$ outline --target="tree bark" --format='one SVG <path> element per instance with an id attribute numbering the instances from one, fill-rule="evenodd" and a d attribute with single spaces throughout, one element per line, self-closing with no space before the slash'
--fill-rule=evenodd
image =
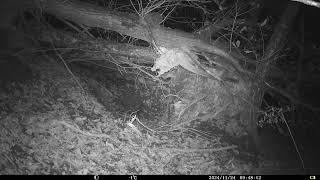
<path id="1" fill-rule="evenodd" d="M 32 26 L 30 25 L 31 29 L 26 29 L 26 33 L 37 39 L 37 40 L 41 42 L 48 43 L 49 46 L 53 43 L 56 49 L 67 49 L 64 51 L 75 49 L 80 52 L 77 56 L 80 58 L 75 57 L 71 59 L 66 59 L 67 62 L 82 61 L 82 59 L 86 58 L 86 61 L 99 61 L 109 59 L 111 54 L 113 59 L 114 58 L 120 63 L 137 63 L 152 64 L 158 56 L 151 48 L 136 46 L 130 44 L 108 41 L 101 39 L 93 38 L 86 36 L 78 36 L 72 33 L 61 30 L 44 28 L 36 25 Z"/>

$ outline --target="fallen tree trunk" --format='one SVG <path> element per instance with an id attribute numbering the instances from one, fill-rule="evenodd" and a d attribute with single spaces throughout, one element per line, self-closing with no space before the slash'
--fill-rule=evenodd
<path id="1" fill-rule="evenodd" d="M 37 25 L 35 25 L 28 28 L 26 33 L 30 35 L 39 41 L 46 43 L 50 46 L 53 45 L 49 43 L 53 43 L 55 47 L 51 50 L 67 49 L 71 50 L 73 49 L 79 51 L 78 57 L 82 57 L 82 58 L 87 57 L 86 61 L 98 61 L 105 60 L 111 57 L 107 55 L 111 55 L 115 58 L 120 58 L 115 60 L 121 63 L 137 63 L 152 64 L 158 56 L 151 48 L 136 46 L 129 44 L 103 40 L 103 39 L 94 38 L 86 36 L 79 36 L 72 33 L 61 30 L 45 28 Z M 82 61 L 76 57 L 71 59 L 66 59 L 67 63 L 68 62 Z"/>
<path id="2" fill-rule="evenodd" d="M 246 72 L 240 66 L 238 60 L 228 53 L 228 50 L 222 47 L 227 47 L 219 42 L 213 44 L 209 44 L 199 39 L 193 34 L 180 31 L 153 24 L 148 29 L 139 15 L 116 11 L 92 5 L 92 4 L 72 0 L 68 1 L 58 0 L 52 0 L 50 1 L 44 1 L 42 4 L 44 11 L 57 17 L 69 20 L 78 24 L 93 27 L 97 27 L 118 32 L 118 33 L 146 41 L 150 43 L 154 40 L 157 45 L 164 48 L 169 49 L 179 48 L 183 47 L 197 51 L 211 53 L 219 56 L 224 59 L 219 62 L 228 69 L 236 69 L 236 71 L 241 72 L 239 76 L 245 76 Z M 149 37 L 151 32 L 153 37 Z"/>

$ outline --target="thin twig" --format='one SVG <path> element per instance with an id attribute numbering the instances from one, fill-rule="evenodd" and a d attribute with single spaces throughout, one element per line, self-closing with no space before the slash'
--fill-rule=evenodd
<path id="1" fill-rule="evenodd" d="M 235 4 L 235 17 L 234 17 L 232 26 L 230 38 L 229 46 L 229 50 L 231 53 L 232 45 L 233 32 L 234 30 L 235 24 L 238 14 L 238 5 L 237 7 L 238 3 L 238 0 L 237 0 Z"/>
<path id="2" fill-rule="evenodd" d="M 304 161 L 299 150 L 294 138 L 289 126 L 283 114 L 284 113 L 281 113 L 281 117 L 284 122 L 286 125 L 292 141 L 295 147 L 295 149 L 298 155 L 301 162 L 301 163 L 303 170 L 305 170 L 305 166 Z"/>

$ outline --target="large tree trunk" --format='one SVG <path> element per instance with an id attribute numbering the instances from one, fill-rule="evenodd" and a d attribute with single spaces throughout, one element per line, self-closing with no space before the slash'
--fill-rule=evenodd
<path id="1" fill-rule="evenodd" d="M 257 67 L 257 73 L 258 71 L 261 78 L 261 80 L 257 87 L 252 88 L 252 98 L 253 96 L 252 102 L 254 102 L 256 107 L 260 107 L 262 102 L 263 96 L 266 90 L 268 89 L 274 90 L 283 95 L 290 100 L 295 100 L 291 96 L 283 91 L 272 86 L 266 86 L 265 82 L 267 82 L 270 75 L 270 65 L 275 61 L 277 56 L 282 51 L 278 51 L 284 47 L 287 40 L 288 34 L 292 27 L 297 14 L 299 10 L 299 4 L 294 2 L 289 2 L 281 17 L 275 27 L 273 34 L 270 39 L 267 45 L 265 53 L 264 59 Z M 253 109 L 250 116 L 251 121 L 248 126 L 256 144 L 259 145 L 259 140 L 258 138 L 256 121 L 258 119 L 257 114 Z M 297 102 L 293 102 L 294 104 Z"/>

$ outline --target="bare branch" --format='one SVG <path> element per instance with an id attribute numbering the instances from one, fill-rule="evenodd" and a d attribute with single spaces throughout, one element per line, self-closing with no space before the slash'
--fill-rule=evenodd
<path id="1" fill-rule="evenodd" d="M 290 1 L 294 1 L 302 3 L 307 5 L 312 6 L 319 8 L 320 8 L 320 2 L 312 0 L 292 0 Z"/>

